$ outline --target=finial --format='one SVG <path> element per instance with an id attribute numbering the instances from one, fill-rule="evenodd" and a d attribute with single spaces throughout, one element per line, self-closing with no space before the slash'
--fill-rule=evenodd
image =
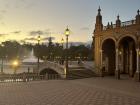
<path id="1" fill-rule="evenodd" d="M 100 6 L 99 7 L 98 11 L 100 12 L 101 11 Z"/>
<path id="2" fill-rule="evenodd" d="M 108 21 L 107 27 L 109 30 L 110 26 L 109 22 Z"/>
<path id="3" fill-rule="evenodd" d="M 139 16 L 139 11 L 140 13 L 139 8 L 137 12 Z"/>
<path id="4" fill-rule="evenodd" d="M 99 5 L 98 14 L 99 16 L 101 11 L 100 7 Z"/>
<path id="5" fill-rule="evenodd" d="M 111 21 L 111 28 L 113 28 L 113 23 Z"/>
<path id="6" fill-rule="evenodd" d="M 120 17 L 118 13 L 117 19 L 119 20 L 119 16 Z"/>
<path id="7" fill-rule="evenodd" d="M 109 23 L 108 21 L 108 25 L 111 25 Z"/>

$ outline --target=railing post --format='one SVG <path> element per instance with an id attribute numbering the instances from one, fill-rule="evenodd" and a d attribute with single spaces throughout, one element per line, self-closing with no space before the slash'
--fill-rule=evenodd
<path id="1" fill-rule="evenodd" d="M 27 74 L 23 73 L 23 82 L 26 82 L 26 75 Z"/>

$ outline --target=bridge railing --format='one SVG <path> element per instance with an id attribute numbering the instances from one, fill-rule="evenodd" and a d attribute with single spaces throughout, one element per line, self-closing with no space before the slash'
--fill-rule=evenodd
<path id="1" fill-rule="evenodd" d="M 64 71 L 65 67 L 64 66 L 59 64 L 60 63 L 50 62 L 52 61 L 47 61 L 46 63 L 48 67 L 52 68 L 56 70 L 57 70 L 58 73 L 63 74 L 64 74 Z"/>

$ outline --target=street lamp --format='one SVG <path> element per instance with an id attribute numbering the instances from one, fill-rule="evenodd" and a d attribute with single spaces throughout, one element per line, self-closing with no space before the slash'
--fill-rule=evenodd
<path id="1" fill-rule="evenodd" d="M 40 35 L 39 35 L 37 39 L 38 43 L 38 62 L 37 60 L 38 66 L 38 73 L 39 71 L 39 47 L 41 38 Z"/>
<path id="2" fill-rule="evenodd" d="M 14 60 L 12 64 L 14 69 L 14 74 L 16 74 L 17 68 L 19 66 L 19 62 L 16 60 Z"/>
<path id="3" fill-rule="evenodd" d="M 62 37 L 61 41 L 62 45 L 62 49 L 63 49 L 64 39 Z"/>
<path id="4" fill-rule="evenodd" d="M 67 79 L 68 69 L 68 38 L 70 34 L 70 29 L 69 31 L 68 26 L 65 31 L 66 39 L 66 66 L 65 64 L 66 68 L 65 74 L 66 72 L 66 77 Z"/>

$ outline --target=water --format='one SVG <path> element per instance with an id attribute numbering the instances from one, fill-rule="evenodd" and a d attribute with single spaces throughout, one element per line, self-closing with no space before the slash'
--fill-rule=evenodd
<path id="1" fill-rule="evenodd" d="M 19 73 L 28 72 L 28 68 L 29 68 L 29 72 L 33 72 L 35 67 L 38 65 L 27 65 L 21 64 L 18 68 L 17 66 L 16 73 Z M 13 69 L 12 65 L 8 64 L 3 64 L 3 72 L 7 74 L 13 74 L 14 72 L 14 67 Z"/>

